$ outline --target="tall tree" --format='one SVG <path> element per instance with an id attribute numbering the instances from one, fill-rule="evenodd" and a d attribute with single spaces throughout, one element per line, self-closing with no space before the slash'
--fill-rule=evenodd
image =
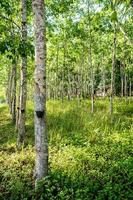
<path id="1" fill-rule="evenodd" d="M 21 47 L 22 45 L 21 51 L 22 49 L 22 61 L 21 74 L 21 78 L 20 95 L 19 111 L 18 132 L 18 146 L 19 146 L 24 142 L 25 132 L 25 125 L 26 111 L 26 107 L 27 89 L 27 53 L 26 49 L 27 35 L 27 1 L 25 0 L 23 0 L 21 1 L 22 5 L 22 43 Z"/>
<path id="2" fill-rule="evenodd" d="M 115 77 L 115 72 L 116 58 L 116 23 L 114 23 L 114 30 L 113 45 L 113 49 L 112 64 L 111 79 L 111 87 L 110 102 L 110 112 L 112 115 L 113 111 L 113 104 L 114 90 L 114 82 L 115 78 L 114 75 Z"/>
<path id="3" fill-rule="evenodd" d="M 17 68 L 16 67 L 17 63 L 16 62 L 16 57 L 13 61 L 13 68 L 12 66 L 13 70 L 12 68 L 13 74 L 12 89 L 12 121 L 15 125 L 16 119 L 16 82 L 17 84 L 16 76 Z"/>
<path id="4" fill-rule="evenodd" d="M 35 92 L 34 96 L 35 110 L 34 114 L 35 118 L 34 120 L 35 122 L 35 148 L 36 152 L 35 169 L 35 174 L 36 182 L 41 179 L 48 174 L 48 141 L 47 137 L 46 120 L 46 37 L 45 16 L 45 9 L 44 0 L 33 0 L 34 21 L 35 42 L 35 72 L 34 76 L 35 80 Z"/>
<path id="5" fill-rule="evenodd" d="M 94 110 L 94 73 L 92 61 L 92 34 L 91 29 L 92 23 L 91 25 L 90 10 L 90 5 L 88 1 L 88 17 L 89 25 L 88 23 L 89 28 L 88 26 L 89 30 L 89 42 L 88 55 L 89 65 L 91 73 L 91 111 L 93 114 Z"/>

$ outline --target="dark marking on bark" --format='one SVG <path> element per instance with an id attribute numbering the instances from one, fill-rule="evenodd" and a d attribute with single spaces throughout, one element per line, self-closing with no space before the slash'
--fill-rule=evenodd
<path id="1" fill-rule="evenodd" d="M 18 110 L 21 108 L 17 107 Z"/>
<path id="2" fill-rule="evenodd" d="M 25 112 L 24 108 L 22 111 L 21 109 L 21 113 L 24 113 Z"/>
<path id="3" fill-rule="evenodd" d="M 24 21 L 21 23 L 25 26 L 26 25 L 26 21 Z"/>
<path id="4" fill-rule="evenodd" d="M 44 111 L 35 111 L 38 118 L 42 118 L 44 115 Z"/>

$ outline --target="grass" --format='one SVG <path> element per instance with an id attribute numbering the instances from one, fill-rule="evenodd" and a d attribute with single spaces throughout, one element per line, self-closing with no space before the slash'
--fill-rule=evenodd
<path id="1" fill-rule="evenodd" d="M 7 106 L 4 104 L 0 104 L 0 178 L 0 199 L 4 200 L 8 199 L 15 200 L 20 199 L 25 200 L 30 199 L 43 200 L 94 200 L 92 199 L 101 200 L 107 199 L 110 200 L 128 200 L 133 199 L 133 123 L 133 101 L 125 102 L 124 100 L 116 99 L 114 106 L 114 115 L 111 117 L 109 113 L 109 103 L 107 99 L 105 100 L 97 100 L 95 104 L 95 110 L 94 114 L 90 114 L 90 102 L 86 100 L 82 101 L 79 106 L 75 100 L 70 102 L 52 101 L 48 101 L 47 106 L 47 118 L 49 137 L 49 166 L 50 164 L 49 176 L 41 181 L 36 191 L 34 191 L 34 179 L 33 175 L 34 167 L 34 138 L 33 115 L 33 104 L 28 101 L 27 121 L 26 128 L 27 132 L 25 141 L 25 145 L 19 152 L 16 148 L 16 142 L 17 134 L 14 127 L 11 123 L 10 117 Z"/>

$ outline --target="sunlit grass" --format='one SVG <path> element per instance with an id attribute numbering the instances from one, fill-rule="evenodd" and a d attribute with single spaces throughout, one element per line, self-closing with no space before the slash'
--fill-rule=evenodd
<path id="1" fill-rule="evenodd" d="M 34 161 L 35 157 L 34 150 L 34 131 L 33 120 L 34 116 L 33 107 L 33 103 L 29 102 L 27 104 L 28 111 L 27 109 L 26 135 L 25 144 L 22 150 L 17 150 L 16 146 L 17 134 L 14 127 L 11 122 L 7 107 L 4 103 L 0 105 L 0 144 L 1 142 L 0 166 L 1 198 L 6 199 L 46 199 L 50 200 L 55 199 L 75 199 L 73 200 L 82 199 L 95 199 L 99 200 L 108 199 L 124 199 L 133 199 L 132 185 L 133 167 L 132 169 L 133 159 L 133 103 L 130 101 L 129 103 L 116 99 L 115 104 L 114 114 L 112 117 L 109 112 L 109 99 L 103 100 L 97 100 L 95 103 L 95 112 L 91 115 L 90 110 L 91 105 L 89 100 L 81 101 L 79 105 L 76 100 L 70 102 L 65 100 L 64 102 L 51 100 L 47 102 L 47 125 L 49 137 L 49 152 L 50 176 L 41 183 L 42 187 L 38 193 L 34 192 Z"/>

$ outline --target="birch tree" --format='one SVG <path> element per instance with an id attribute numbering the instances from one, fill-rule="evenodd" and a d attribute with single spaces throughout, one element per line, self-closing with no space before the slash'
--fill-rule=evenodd
<path id="1" fill-rule="evenodd" d="M 35 84 L 35 92 L 34 96 L 35 110 L 34 115 L 35 119 L 35 148 L 36 152 L 35 165 L 35 176 L 36 182 L 41 179 L 48 174 L 48 143 L 46 125 L 46 37 L 45 16 L 45 10 L 44 1 L 42 0 L 33 0 L 34 23 L 35 41 L 35 72 L 34 76 Z"/>
<path id="2" fill-rule="evenodd" d="M 110 102 L 110 112 L 112 115 L 113 111 L 113 104 L 114 90 L 114 81 L 115 71 L 116 57 L 116 23 L 114 23 L 114 30 L 113 45 L 113 51 L 112 60 L 112 64 L 111 79 L 111 87 Z"/>
<path id="3" fill-rule="evenodd" d="M 12 110 L 11 108 L 12 112 L 12 121 L 15 125 L 16 119 L 16 81 L 17 83 L 16 78 L 16 61 L 14 58 L 13 63 L 13 70 L 12 68 L 13 72 L 13 76 L 12 87 Z"/>
<path id="4" fill-rule="evenodd" d="M 26 106 L 27 88 L 27 59 L 26 50 L 27 32 L 27 8 L 26 4 L 27 2 L 26 0 L 22 0 L 22 33 L 22 59 L 21 76 L 20 94 L 19 115 L 18 126 L 18 146 L 19 146 L 24 142 L 25 132 L 25 124 L 26 110 Z"/>

